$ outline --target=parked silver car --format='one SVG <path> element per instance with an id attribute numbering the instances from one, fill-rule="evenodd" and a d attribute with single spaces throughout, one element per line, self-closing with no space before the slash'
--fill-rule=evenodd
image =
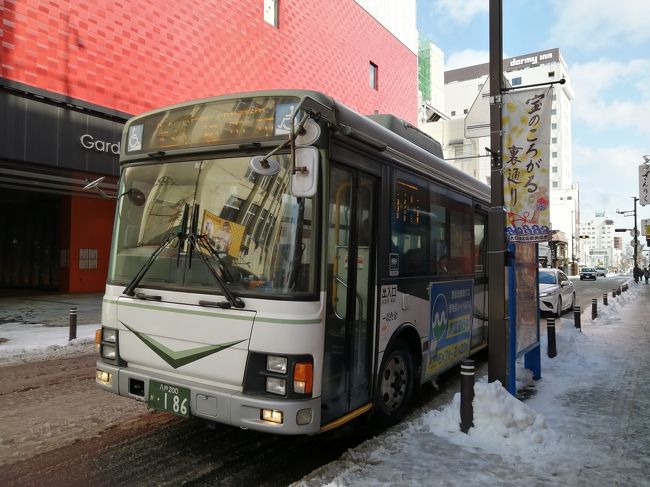
<path id="1" fill-rule="evenodd" d="M 567 277 L 565 273 L 558 269 L 539 268 L 539 281 L 540 311 L 552 312 L 556 317 L 560 317 L 563 311 L 573 309 L 576 299 L 575 288 L 571 280 Z"/>

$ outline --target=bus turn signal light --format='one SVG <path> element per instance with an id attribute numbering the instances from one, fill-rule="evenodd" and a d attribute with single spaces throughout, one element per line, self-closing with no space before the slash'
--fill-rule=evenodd
<path id="1" fill-rule="evenodd" d="M 303 363 L 299 362 L 294 365 L 293 384 L 293 388 L 296 393 L 309 394 L 312 392 L 313 380 L 313 363 Z"/>

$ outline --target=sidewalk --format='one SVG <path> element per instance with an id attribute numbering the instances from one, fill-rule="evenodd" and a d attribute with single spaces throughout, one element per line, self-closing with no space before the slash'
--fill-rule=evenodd
<path id="1" fill-rule="evenodd" d="M 16 296 L 0 297 L 0 325 L 7 323 L 42 324 L 48 326 L 68 326 L 70 319 L 70 308 L 77 307 L 77 325 L 97 324 L 101 322 L 102 293 L 67 294 L 28 292 Z"/>
<path id="2" fill-rule="evenodd" d="M 497 382 L 487 383 L 485 376 L 478 379 L 474 386 L 473 425 L 466 435 L 460 431 L 460 394 L 456 393 L 448 404 L 416 412 L 400 424 L 350 450 L 337 460 L 307 475 L 292 487 L 403 485 L 407 486 L 436 485 L 467 487 L 488 485 L 581 486 L 650 486 L 650 382 L 646 379 L 650 364 L 650 285 L 632 283 L 629 291 L 609 300 L 609 306 L 604 306 L 599 299 L 597 319 L 591 320 L 591 308 L 581 314 L 582 331 L 577 330 L 570 312 L 556 322 L 557 356 L 551 360 L 547 355 L 547 335 L 541 337 L 542 378 L 537 381 L 526 381 L 530 395 L 523 401 L 513 398 Z"/>

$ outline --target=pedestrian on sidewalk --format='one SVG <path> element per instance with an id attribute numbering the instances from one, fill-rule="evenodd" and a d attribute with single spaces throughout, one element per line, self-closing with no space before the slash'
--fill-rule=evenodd
<path id="1" fill-rule="evenodd" d="M 647 285 L 650 278 L 650 265 L 644 269 L 643 272 L 643 276 L 645 280 L 646 285 Z"/>

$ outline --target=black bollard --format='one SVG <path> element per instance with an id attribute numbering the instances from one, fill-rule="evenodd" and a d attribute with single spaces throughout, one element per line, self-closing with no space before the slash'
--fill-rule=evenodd
<path id="1" fill-rule="evenodd" d="M 547 354 L 549 358 L 554 358 L 557 354 L 556 342 L 555 323 L 555 318 L 547 318 L 547 342 L 548 340 Z"/>
<path id="2" fill-rule="evenodd" d="M 580 329 L 581 329 L 581 314 L 580 307 L 578 306 L 574 306 L 574 318 L 575 328 Z"/>
<path id="3" fill-rule="evenodd" d="M 596 318 L 597 316 L 597 298 L 592 298 L 592 320 Z"/>
<path id="4" fill-rule="evenodd" d="M 617 294 L 617 290 L 615 289 L 613 289 L 612 292 L 612 298 L 616 298 Z"/>
<path id="5" fill-rule="evenodd" d="M 467 433 L 469 429 L 473 426 L 473 407 L 474 391 L 475 369 L 474 360 L 466 359 L 461 362 L 461 386 L 460 413 L 461 419 L 460 428 L 463 433 Z"/>
<path id="6" fill-rule="evenodd" d="M 621 286 L 620 286 L 616 288 L 616 292 L 617 296 L 620 296 L 621 294 Z"/>
<path id="7" fill-rule="evenodd" d="M 77 338 L 77 307 L 71 307 L 69 313 L 69 341 Z"/>
<path id="8" fill-rule="evenodd" d="M 603 304 L 606 306 L 608 306 L 608 294 L 603 294 Z"/>

